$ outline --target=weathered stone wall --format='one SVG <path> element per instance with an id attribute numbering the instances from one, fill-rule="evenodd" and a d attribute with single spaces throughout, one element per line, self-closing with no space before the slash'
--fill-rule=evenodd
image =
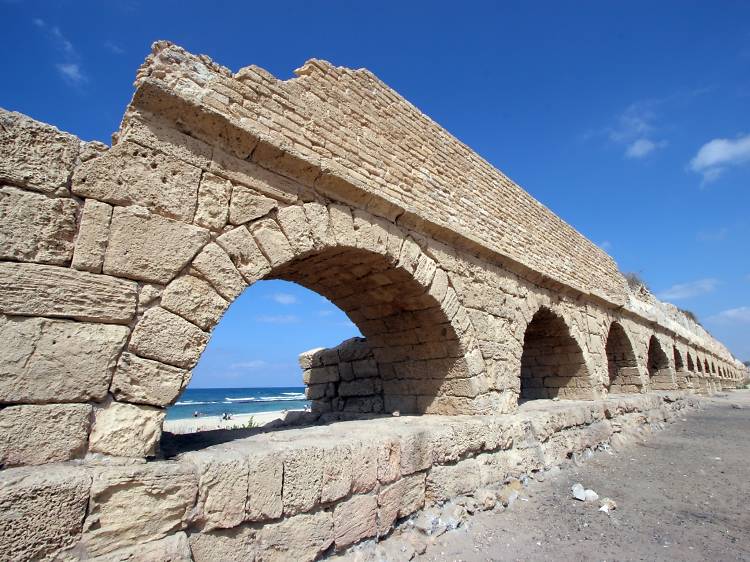
<path id="1" fill-rule="evenodd" d="M 299 79 L 274 84 L 258 69 L 245 69 L 232 78 L 227 70 L 171 46 L 159 44 L 140 73 L 136 93 L 112 148 L 85 142 L 14 113 L 1 113 L 0 206 L 0 331 L 7 344 L 0 359 L 0 425 L 17 438 L 0 443 L 0 463 L 10 466 L 79 458 L 89 453 L 142 457 L 156 455 L 165 407 L 177 399 L 221 315 L 246 286 L 266 277 L 293 280 L 329 298 L 357 324 L 372 350 L 378 376 L 344 383 L 343 392 L 373 390 L 373 396 L 347 396 L 351 410 L 380 411 L 380 392 L 383 412 L 460 414 L 513 411 L 520 395 L 525 340 L 531 320 L 542 310 L 565 335 L 566 344 L 525 351 L 531 362 L 547 368 L 536 396 L 602 397 L 611 383 L 606 345 L 611 323 L 618 320 L 636 356 L 627 385 L 615 385 L 616 392 L 688 387 L 688 376 L 676 376 L 672 348 L 695 356 L 694 389 L 710 393 L 721 379 L 737 380 L 739 365 L 718 342 L 671 308 L 644 294 L 620 294 L 621 278 L 599 257 L 587 265 L 590 244 L 565 226 L 529 243 L 525 265 L 505 242 L 488 240 L 482 248 L 457 225 L 452 230 L 441 223 L 445 208 L 415 187 L 411 192 L 401 173 L 421 149 L 405 141 L 390 159 L 393 120 L 413 119 L 414 109 L 401 99 L 386 111 L 380 124 L 370 122 L 383 111 L 379 99 L 397 97 L 368 74 L 311 63 Z M 543 234 L 558 220 L 497 173 L 482 184 L 459 183 L 445 201 L 461 200 L 484 209 L 455 220 L 499 220 L 514 228 Z M 288 139 L 320 131 L 315 150 L 328 145 L 328 114 L 352 120 L 355 110 L 334 94 L 325 98 L 336 110 L 311 99 L 316 88 L 332 88 L 341 79 L 349 89 L 367 115 L 360 162 L 348 150 L 328 159 L 304 151 Z M 352 175 L 382 134 L 384 146 L 381 156 L 389 197 L 375 196 L 372 185 Z M 435 125 L 421 116 L 405 127 L 413 139 L 442 139 L 445 148 L 433 158 L 458 158 L 466 149 L 444 133 L 434 137 Z M 557 265 L 532 271 L 536 262 L 550 262 L 548 250 L 592 282 L 582 293 Z M 282 105 L 282 114 L 272 123 L 265 113 L 254 122 L 238 108 Z M 652 336 L 668 361 L 648 374 Z M 487 165 L 467 155 L 466 178 L 476 177 Z M 561 232 L 585 252 L 550 243 Z M 421 166 L 436 178 L 440 161 L 428 157 Z M 500 178 L 503 187 L 492 205 L 484 200 Z M 38 429 L 59 426 L 58 434 L 47 443 Z M 512 215 L 509 201 L 519 199 L 519 212 Z"/>
<path id="2" fill-rule="evenodd" d="M 343 342 L 334 348 L 310 350 L 300 355 L 299 360 L 303 373 L 303 381 L 306 386 L 306 396 L 311 402 L 311 412 L 318 414 L 331 414 L 328 419 L 341 412 L 356 413 L 385 413 L 384 386 L 390 382 L 383 379 L 373 352 L 365 338 L 353 338 Z"/>
<path id="3" fill-rule="evenodd" d="M 317 411 L 328 417 L 386 413 L 478 416 L 475 423 L 517 409 L 525 372 L 540 397 L 599 399 L 610 393 L 681 389 L 707 394 L 737 384 L 744 369 L 721 344 L 679 312 L 646 293 L 631 294 L 610 259 L 369 74 L 311 61 L 296 80 L 280 82 L 254 67 L 236 73 L 160 42 L 138 76 L 136 92 L 112 147 L 86 142 L 18 114 L 0 111 L 0 342 L 0 476 L 4 482 L 2 539 L 18 557 L 55 551 L 81 541 L 71 557 L 101 554 L 148 540 L 156 558 L 187 543 L 186 528 L 196 560 L 228 536 L 274 554 L 291 532 L 307 545 L 346 544 L 360 532 L 341 530 L 351 512 L 364 513 L 379 501 L 370 485 L 317 492 L 320 482 L 337 482 L 293 458 L 295 451 L 320 457 L 322 450 L 305 451 L 306 438 L 337 434 L 333 426 L 300 430 L 301 440 L 288 443 L 286 431 L 248 449 L 227 446 L 195 454 L 196 462 L 225 467 L 235 478 L 183 461 L 143 462 L 163 456 L 159 443 L 166 406 L 177 400 L 223 312 L 248 285 L 271 277 L 297 282 L 325 296 L 345 312 L 366 338 L 368 353 L 357 342 L 307 357 L 303 365 Z M 421 472 L 427 483 L 431 464 L 413 447 L 399 477 L 378 479 L 382 486 Z M 264 522 L 261 527 L 202 533 L 213 509 L 236 522 L 218 527 L 234 529 L 243 521 Z M 24 516 L 40 519 L 38 538 L 17 525 L 13 503 L 29 495 Z M 266 449 L 283 460 L 284 472 L 257 470 L 248 463 Z M 629 350 L 626 365 L 607 349 L 615 321 L 621 328 L 619 348 Z M 214 486 L 246 499 L 252 515 L 226 503 Z M 291 496 L 279 503 L 265 487 L 282 488 Z M 434 423 L 421 418 L 402 418 L 406 428 Z M 408 497 L 411 484 L 399 484 L 397 496 Z M 74 470 L 62 479 L 50 470 Z M 354 503 L 330 509 L 342 497 Z M 270 474 L 263 484 L 248 475 Z M 374 463 L 373 450 L 360 457 Z"/>
<path id="4" fill-rule="evenodd" d="M 541 409 L 528 402 L 518 415 L 395 417 L 337 423 L 329 426 L 271 431 L 229 441 L 220 435 L 218 444 L 157 462 L 119 464 L 94 458 L 82 463 L 58 463 L 37 467 L 10 468 L 0 471 L 0 550 L 6 560 L 95 560 L 99 561 L 152 560 L 195 561 L 312 560 L 332 551 L 340 551 L 361 540 L 386 536 L 396 522 L 419 510 L 461 495 L 497 495 L 505 480 L 555 465 L 571 455 L 607 442 L 616 447 L 680 415 L 697 403 L 683 394 L 668 393 L 663 396 L 651 394 L 588 402 L 544 402 Z"/>

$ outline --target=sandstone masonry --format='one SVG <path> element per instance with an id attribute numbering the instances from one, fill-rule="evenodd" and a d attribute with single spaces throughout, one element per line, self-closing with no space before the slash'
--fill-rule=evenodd
<path id="1" fill-rule="evenodd" d="M 171 44 L 158 42 L 138 73 L 135 93 L 111 147 L 90 143 L 19 114 L 0 110 L 0 342 L 0 550 L 15 560 L 49 557 L 127 560 L 144 551 L 154 559 L 198 560 L 254 554 L 260 559 L 309 559 L 389 531 L 394 521 L 423 506 L 508 475 L 506 452 L 525 472 L 575 449 L 579 433 L 589 442 L 605 442 L 619 431 L 602 411 L 614 408 L 635 427 L 693 402 L 688 393 L 706 394 L 737 385 L 747 372 L 727 349 L 681 312 L 644 291 L 630 289 L 612 259 L 371 74 L 311 59 L 285 82 L 254 66 L 234 72 Z M 165 408 L 177 400 L 223 312 L 249 284 L 269 278 L 292 280 L 332 300 L 359 328 L 365 338 L 301 355 L 300 361 L 317 422 L 341 421 L 358 436 L 351 442 L 341 437 L 338 424 L 267 433 L 260 437 L 165 458 L 160 442 Z M 521 439 L 514 412 L 520 407 L 545 420 L 567 399 L 576 430 L 555 441 L 555 453 L 538 453 L 546 438 Z M 497 455 L 499 467 L 491 478 L 486 473 L 484 455 Z M 537 443 L 533 453 L 515 444 L 519 439 Z M 405 416 L 395 421 L 370 419 L 395 412 Z M 382 430 L 375 442 L 363 435 Z M 437 437 L 444 428 L 457 437 Z"/>

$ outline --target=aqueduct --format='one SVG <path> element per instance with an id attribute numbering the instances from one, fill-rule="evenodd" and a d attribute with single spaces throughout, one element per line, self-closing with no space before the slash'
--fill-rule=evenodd
<path id="1" fill-rule="evenodd" d="M 161 41 L 138 72 L 134 95 L 111 147 L 84 141 L 16 113 L 0 113 L 0 436 L 0 550 L 13 559 L 128 559 L 181 560 L 312 559 L 365 538 L 386 534 L 395 522 L 427 504 L 501 481 L 510 473 L 533 470 L 693 403 L 689 397 L 737 385 L 745 368 L 697 323 L 642 289 L 630 288 L 611 258 L 371 74 L 310 60 L 285 82 L 254 66 L 234 72 Z M 159 448 L 165 408 L 177 400 L 224 310 L 250 284 L 269 277 L 294 281 L 325 296 L 347 313 L 366 338 L 300 357 L 314 417 L 325 425 L 266 432 L 170 456 Z"/>

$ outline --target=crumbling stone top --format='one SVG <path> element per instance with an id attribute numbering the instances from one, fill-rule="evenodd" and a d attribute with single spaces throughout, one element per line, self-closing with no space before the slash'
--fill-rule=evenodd
<path id="1" fill-rule="evenodd" d="M 267 152 L 265 164 L 323 193 L 333 193 L 351 203 L 452 243 L 465 245 L 477 253 L 490 253 L 497 259 L 540 281 L 550 280 L 621 306 L 627 303 L 628 288 L 612 258 L 368 71 L 336 67 L 325 61 L 312 59 L 296 71 L 297 78 L 283 81 L 252 65 L 234 73 L 203 56 L 195 56 L 168 42 L 157 42 L 138 75 L 132 107 L 170 114 L 194 135 L 199 127 L 206 136 L 248 135 L 262 141 L 254 150 Z M 192 111 L 173 111 L 176 103 L 189 105 Z"/>

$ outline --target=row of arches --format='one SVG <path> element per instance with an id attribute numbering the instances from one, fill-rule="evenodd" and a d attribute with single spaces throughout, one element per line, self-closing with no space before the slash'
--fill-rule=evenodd
<path id="1" fill-rule="evenodd" d="M 600 388 L 607 393 L 617 394 L 640 393 L 649 390 L 687 389 L 706 392 L 721 388 L 717 383 L 720 379 L 734 379 L 728 369 L 706 358 L 699 358 L 697 352 L 685 351 L 685 357 L 676 345 L 669 351 L 656 335 L 650 335 L 644 354 L 645 362 L 643 370 L 637 349 L 637 345 L 620 322 L 614 321 L 610 324 L 605 343 L 607 370 L 604 381 L 597 381 L 587 364 L 582 348 L 572 335 L 563 317 L 543 306 L 534 316 L 525 331 L 521 368 L 520 397 L 523 401 L 544 398 L 560 398 L 590 399 L 597 396 Z"/>

